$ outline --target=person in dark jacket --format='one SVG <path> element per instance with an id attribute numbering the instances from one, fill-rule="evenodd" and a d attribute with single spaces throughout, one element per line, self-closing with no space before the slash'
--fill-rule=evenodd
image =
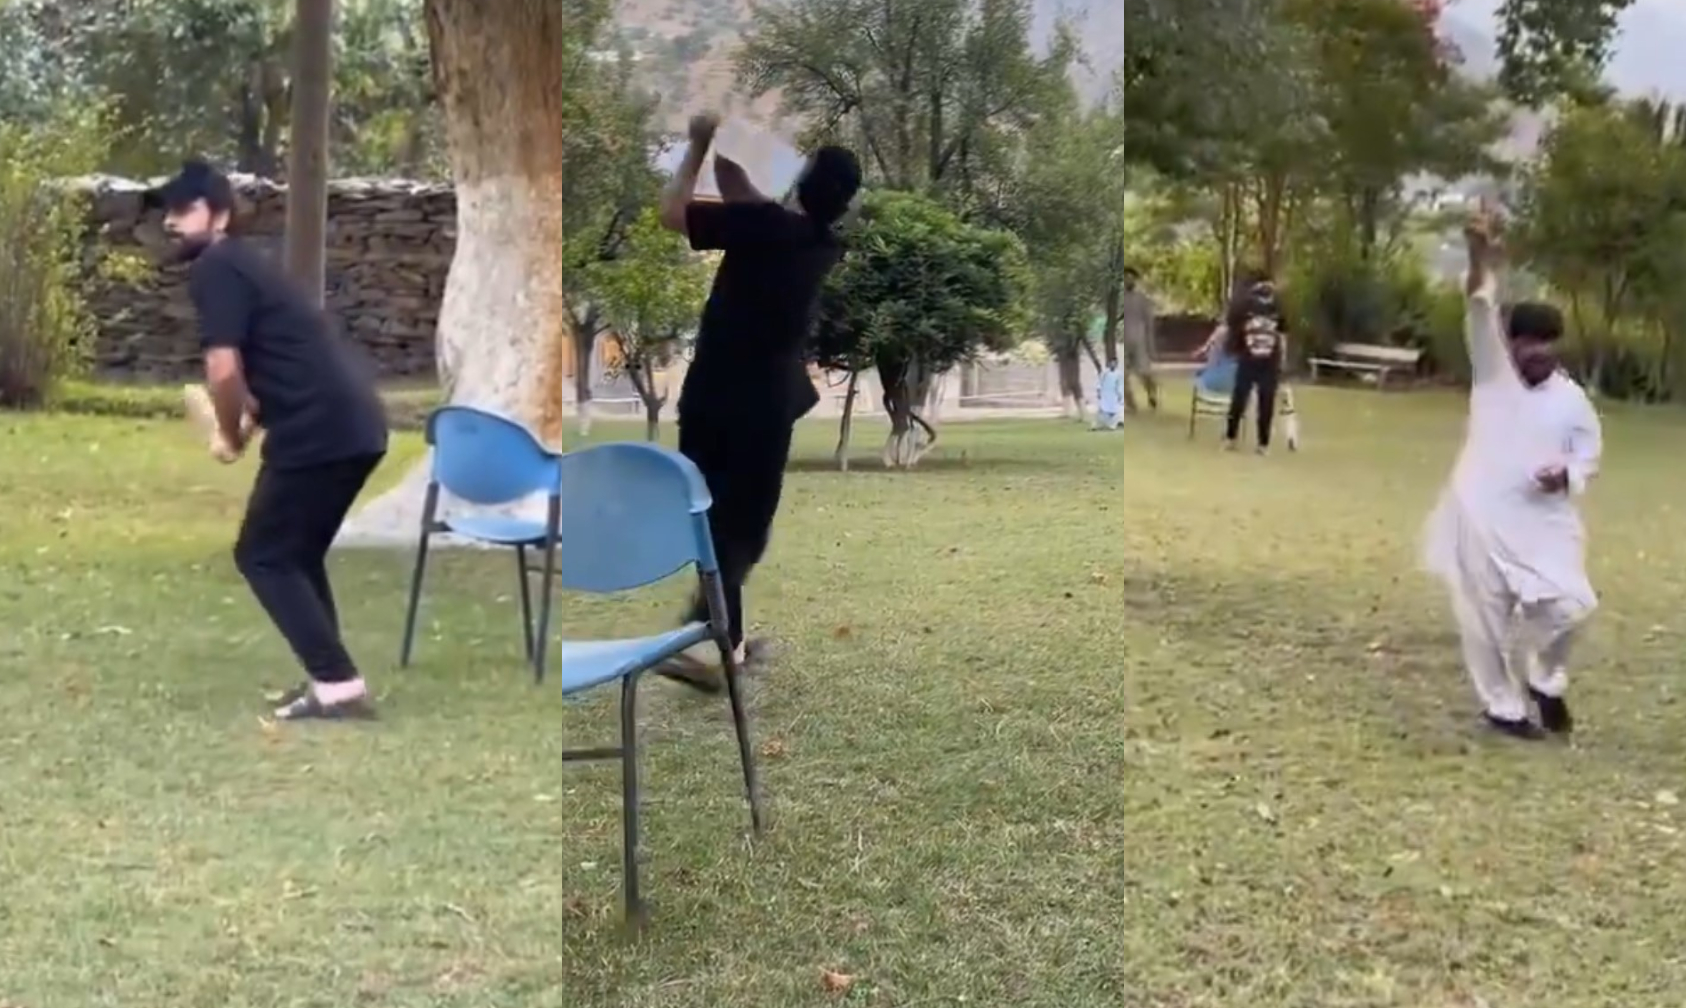
<path id="1" fill-rule="evenodd" d="M 1228 349 L 1238 364 L 1227 420 L 1225 446 L 1228 451 L 1236 449 L 1241 423 L 1251 396 L 1257 394 L 1257 450 L 1261 455 L 1269 452 L 1276 404 L 1287 347 L 1288 324 L 1269 273 L 1257 273 L 1245 292 L 1233 302 L 1226 320 Z"/>
<path id="2" fill-rule="evenodd" d="M 821 147 L 809 159 L 789 201 L 782 203 L 756 190 L 742 167 L 716 152 L 715 171 L 721 202 L 694 199 L 697 176 L 719 124 L 714 116 L 698 116 L 690 124 L 690 148 L 661 204 L 663 226 L 686 236 L 692 249 L 724 252 L 706 304 L 678 407 L 680 452 L 697 465 L 713 498 L 710 522 L 723 585 L 734 658 L 740 665 L 747 657 L 742 587 L 767 547 L 778 505 L 795 422 L 817 405 L 819 397 L 807 372 L 806 354 L 823 282 L 844 253 L 836 227 L 859 191 L 862 171 L 854 154 L 840 147 Z M 721 670 L 697 650 L 663 664 L 657 672 L 703 691 L 716 692 L 724 686 Z M 686 616 L 687 621 L 708 619 L 706 602 L 698 596 Z"/>

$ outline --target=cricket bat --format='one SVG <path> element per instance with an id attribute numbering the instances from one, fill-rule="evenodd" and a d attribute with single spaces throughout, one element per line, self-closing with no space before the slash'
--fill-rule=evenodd
<path id="1" fill-rule="evenodd" d="M 696 196 L 700 199 L 721 200 L 714 176 L 714 157 L 720 155 L 742 166 L 755 188 L 770 199 L 781 200 L 792 190 L 807 161 L 789 141 L 765 129 L 736 118 L 729 118 L 722 121 L 699 174 Z"/>
<path id="2" fill-rule="evenodd" d="M 209 450 L 215 455 L 231 453 L 232 449 L 222 435 L 216 415 L 215 406 L 207 389 L 200 384 L 188 384 L 183 387 L 184 404 L 188 418 L 206 440 Z M 242 433 L 249 436 L 256 426 L 255 412 L 249 403 L 242 420 Z"/>

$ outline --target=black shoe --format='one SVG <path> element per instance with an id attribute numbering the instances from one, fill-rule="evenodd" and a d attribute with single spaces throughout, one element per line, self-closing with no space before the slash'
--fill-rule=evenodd
<path id="1" fill-rule="evenodd" d="M 1551 697 L 1531 688 L 1529 692 L 1539 713 L 1541 726 L 1549 733 L 1566 735 L 1572 732 L 1574 721 L 1566 702 L 1562 697 Z"/>
<path id="2" fill-rule="evenodd" d="M 1489 728 L 1514 738 L 1533 741 L 1542 739 L 1546 736 L 1544 730 L 1527 718 L 1513 720 L 1500 718 L 1489 712 L 1484 714 L 1485 722 Z"/>

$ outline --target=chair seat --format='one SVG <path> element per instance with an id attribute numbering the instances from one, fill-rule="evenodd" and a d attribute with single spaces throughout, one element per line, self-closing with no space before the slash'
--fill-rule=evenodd
<path id="1" fill-rule="evenodd" d="M 579 641 L 562 641 L 560 654 L 562 689 L 564 694 L 582 691 L 626 676 L 655 664 L 695 644 L 708 639 L 709 631 L 705 623 L 693 623 L 676 629 L 645 637 L 611 640 Z"/>
<path id="2" fill-rule="evenodd" d="M 506 545 L 534 545 L 544 543 L 547 528 L 543 522 L 498 515 L 458 515 L 442 522 L 451 533 L 485 542 Z"/>

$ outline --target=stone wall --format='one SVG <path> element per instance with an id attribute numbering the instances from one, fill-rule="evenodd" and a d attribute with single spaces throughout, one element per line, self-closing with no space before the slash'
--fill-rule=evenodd
<path id="1" fill-rule="evenodd" d="M 368 350 L 384 378 L 434 375 L 435 326 L 455 238 L 455 199 L 450 187 L 399 182 L 347 180 L 329 185 L 327 242 L 327 303 L 335 322 Z M 129 253 L 138 268 L 122 270 L 128 280 L 107 279 L 114 271 L 106 270 L 89 282 L 90 303 L 98 324 L 95 370 L 101 378 L 140 381 L 178 380 L 201 370 L 194 313 L 186 295 L 184 266 L 166 265 L 168 246 L 159 215 L 142 209 L 143 183 L 101 177 L 81 182 L 92 198 L 87 260 L 93 265 L 105 252 Z M 261 179 L 235 178 L 240 200 L 237 228 L 252 242 L 280 260 L 285 209 L 285 187 Z"/>

